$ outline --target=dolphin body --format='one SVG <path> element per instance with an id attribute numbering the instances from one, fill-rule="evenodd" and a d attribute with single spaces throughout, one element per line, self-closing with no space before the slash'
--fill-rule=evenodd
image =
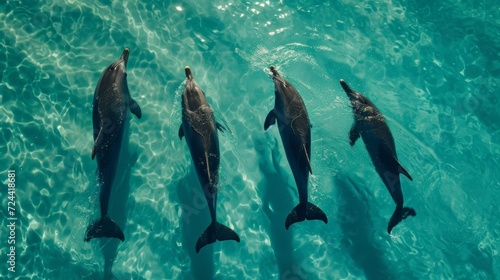
<path id="1" fill-rule="evenodd" d="M 306 220 L 320 220 L 327 224 L 327 216 L 320 208 L 308 201 L 308 177 L 312 170 L 310 160 L 311 133 L 310 130 L 311 126 L 305 105 L 300 95 L 291 83 L 281 77 L 275 68 L 271 65 L 270 69 L 273 74 L 273 79 L 275 87 L 275 106 L 268 114 L 265 120 L 264 131 L 277 122 L 280 134 L 285 151 L 287 159 L 291 168 L 299 193 L 299 203 L 288 215 L 285 222 L 285 228 L 288 229 L 292 224 Z"/>
<path id="2" fill-rule="evenodd" d="M 97 156 L 98 174 L 100 189 L 100 200 L 101 216 L 99 220 L 95 221 L 88 226 L 85 235 L 85 241 L 89 241 L 93 238 L 117 238 L 124 242 L 124 236 L 123 232 L 115 222 L 108 216 L 108 206 L 113 182 L 115 178 L 124 132 L 129 114 L 129 110 L 140 119 L 142 115 L 140 107 L 135 100 L 131 98 L 127 82 L 126 66 L 130 52 L 128 48 L 125 48 L 120 58 L 104 70 L 99 80 L 94 94 L 93 105 L 93 112 L 94 144 L 92 151 L 92 159 Z"/>
<path id="3" fill-rule="evenodd" d="M 353 146 L 357 140 L 361 136 L 377 172 L 381 178 L 396 204 L 396 208 L 389 222 L 387 230 L 389 234 L 396 225 L 410 215 L 415 217 L 416 213 L 413 208 L 403 207 L 404 201 L 400 182 L 399 173 L 404 175 L 413 182 L 413 180 L 409 173 L 401 164 L 398 160 L 393 137 L 387 124 L 384 117 L 372 102 L 366 97 L 350 88 L 344 80 L 340 80 L 341 85 L 349 98 L 351 103 L 355 121 L 349 133 L 350 145 Z"/>
<path id="4" fill-rule="evenodd" d="M 230 228 L 216 221 L 216 207 L 218 187 L 220 154 L 217 129 L 224 131 L 225 127 L 215 121 L 213 111 L 206 99 L 205 94 L 195 81 L 190 69 L 187 65 L 185 69 L 186 79 L 186 85 L 182 97 L 182 122 L 178 134 L 180 139 L 185 138 L 190 151 L 191 157 L 194 165 L 208 205 L 212 222 L 197 240 L 196 247 L 197 254 L 203 247 L 216 241 L 233 240 L 240 242 L 239 236 Z"/>

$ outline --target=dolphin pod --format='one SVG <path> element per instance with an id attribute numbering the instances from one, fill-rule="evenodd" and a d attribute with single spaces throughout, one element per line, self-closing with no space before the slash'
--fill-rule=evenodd
<path id="1" fill-rule="evenodd" d="M 126 47 L 120 58 L 105 69 L 100 78 L 94 93 L 92 118 L 94 144 L 91 155 L 93 160 L 97 156 L 97 172 L 100 191 L 100 218 L 87 227 L 84 240 L 89 241 L 93 238 L 115 238 L 125 241 L 124 233 L 108 214 L 108 207 L 123 138 L 125 123 L 128 119 L 130 112 L 140 119 L 142 115 L 141 109 L 135 100 L 131 98 L 127 82 L 126 68 L 130 51 Z M 195 249 L 197 253 L 204 247 L 217 241 L 233 240 L 240 243 L 240 238 L 236 232 L 217 221 L 216 209 L 219 186 L 219 172 L 220 156 L 218 131 L 224 132 L 228 128 L 216 121 L 211 107 L 207 101 L 205 93 L 196 82 L 190 68 L 185 66 L 185 86 L 182 96 L 182 121 L 178 133 L 179 139 L 185 138 L 198 179 L 206 199 L 211 219 L 211 223 L 197 240 Z M 293 85 L 288 81 L 281 77 L 275 67 L 270 67 L 275 89 L 275 105 L 264 120 L 264 131 L 272 125 L 277 124 L 285 153 L 298 190 L 299 204 L 291 210 L 285 220 L 285 227 L 287 231 L 292 224 L 308 220 L 320 220 L 326 224 L 328 220 L 327 215 L 317 206 L 308 201 L 308 177 L 312 174 L 311 159 L 311 124 L 304 101 Z M 349 138 L 351 147 L 361 137 L 376 170 L 395 202 L 396 208 L 388 224 L 387 231 L 390 235 L 393 228 L 408 216 L 416 216 L 414 208 L 405 207 L 399 177 L 400 173 L 412 180 L 411 176 L 400 163 L 397 156 L 393 137 L 383 115 L 368 98 L 350 88 L 344 80 L 339 80 L 350 101 L 355 121 L 349 133 Z"/>

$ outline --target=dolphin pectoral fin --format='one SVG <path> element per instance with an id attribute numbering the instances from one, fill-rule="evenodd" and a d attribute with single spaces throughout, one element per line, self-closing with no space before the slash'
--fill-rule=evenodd
<path id="1" fill-rule="evenodd" d="M 218 122 L 216 122 L 216 127 L 220 132 L 224 133 L 226 129 L 227 128 Z"/>
<path id="2" fill-rule="evenodd" d="M 356 127 L 356 123 L 355 125 L 354 123 L 350 130 L 349 135 L 350 144 L 352 147 L 359 138 L 360 136 L 360 134 Z"/>
<path id="3" fill-rule="evenodd" d="M 184 136 L 184 132 L 182 124 L 181 123 L 178 133 L 178 135 L 180 139 L 181 141 Z"/>
<path id="4" fill-rule="evenodd" d="M 103 138 L 102 132 L 102 128 L 101 128 L 95 141 L 92 151 L 91 156 L 92 160 L 94 159 L 96 152 L 97 145 L 102 141 L 102 136 Z"/>
<path id="5" fill-rule="evenodd" d="M 408 172 L 395 157 L 394 159 L 397 163 L 399 166 L 399 170 L 398 168 L 399 173 L 403 174 L 404 175 L 411 181 L 413 181 L 412 177 L 411 176 Z"/>
<path id="6" fill-rule="evenodd" d="M 409 216 L 416 216 L 416 212 L 413 208 L 407 207 L 396 206 L 396 209 L 393 214 L 389 222 L 387 230 L 390 235 L 392 230 L 392 229 L 403 220 L 407 218 Z"/>
<path id="7" fill-rule="evenodd" d="M 309 202 L 305 203 L 299 203 L 289 214 L 286 219 L 285 224 L 285 228 L 288 229 L 292 224 L 306 220 L 320 220 L 327 224 L 328 220 L 326 215 L 320 208 L 313 204 Z"/>
<path id="8" fill-rule="evenodd" d="M 223 133 L 227 131 L 229 131 L 231 134 L 232 132 L 227 125 L 228 124 L 222 124 L 218 122 L 216 122 L 216 128 Z"/>
<path id="9" fill-rule="evenodd" d="M 131 157 L 130 160 L 130 166 L 133 167 L 136 163 L 138 159 L 138 153 L 136 152 L 134 152 Z"/>
<path id="10" fill-rule="evenodd" d="M 130 111 L 135 115 L 136 115 L 139 120 L 142 116 L 142 112 L 140 107 L 137 102 L 133 99 L 131 97 L 129 104 Z"/>
<path id="11" fill-rule="evenodd" d="M 196 245 L 196 249 L 195 247 L 197 253 L 205 246 L 209 244 L 215 243 L 216 240 L 220 241 L 233 240 L 239 243 L 240 239 L 238 235 L 233 230 L 226 226 L 220 223 L 216 222 L 211 224 L 207 228 L 198 239 Z"/>
<path id="12" fill-rule="evenodd" d="M 96 149 L 95 145 L 96 144 L 94 144 L 91 154 L 92 161 L 95 157 L 95 147 Z"/>
<path id="13" fill-rule="evenodd" d="M 313 174 L 311 165 L 310 160 L 310 158 L 308 154 L 304 143 L 303 146 L 304 151 L 307 161 L 308 167 L 310 174 Z"/>
<path id="14" fill-rule="evenodd" d="M 270 126 L 275 124 L 276 122 L 276 116 L 273 108 L 273 110 L 270 111 L 267 116 L 264 123 L 264 130 L 267 130 Z"/>

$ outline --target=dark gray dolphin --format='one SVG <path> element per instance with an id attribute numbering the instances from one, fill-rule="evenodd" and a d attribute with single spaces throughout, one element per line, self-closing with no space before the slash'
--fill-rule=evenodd
<path id="1" fill-rule="evenodd" d="M 266 118 L 264 125 L 264 129 L 266 130 L 277 121 L 279 130 L 287 159 L 292 170 L 299 194 L 299 203 L 288 215 L 285 222 L 285 228 L 287 229 L 294 223 L 306 220 L 320 220 L 327 223 L 327 216 L 321 209 L 308 201 L 308 176 L 312 171 L 310 161 L 311 134 L 310 129 L 311 127 L 305 105 L 301 97 L 293 85 L 281 77 L 275 68 L 271 65 L 270 69 L 273 74 L 273 78 L 275 86 L 275 106 L 269 113 Z"/>
<path id="2" fill-rule="evenodd" d="M 92 159 L 97 156 L 98 173 L 98 177 L 100 189 L 100 198 L 101 218 L 88 226 L 85 236 L 85 242 L 93 238 L 117 238 L 124 241 L 124 234 L 117 224 L 108 216 L 108 207 L 111 190 L 116 173 L 126 122 L 129 115 L 129 110 L 140 119 L 142 114 L 140 108 L 136 101 L 131 98 L 127 82 L 126 66 L 129 55 L 129 49 L 125 48 L 120 58 L 104 70 L 99 80 L 94 94 L 93 107 L 94 146 L 92 150 Z"/>
<path id="3" fill-rule="evenodd" d="M 215 121 L 213 110 L 207 102 L 205 94 L 195 81 L 190 69 L 187 65 L 185 69 L 186 79 L 186 85 L 182 97 L 182 123 L 179 129 L 179 137 L 181 140 L 185 136 L 197 174 L 208 204 L 212 222 L 197 240 L 196 249 L 197 254 L 201 248 L 216 241 L 233 240 L 240 242 L 239 236 L 230 228 L 216 221 L 216 207 L 218 187 L 218 176 L 220 156 L 218 137 L 217 129 L 224 131 L 225 127 Z"/>
<path id="4" fill-rule="evenodd" d="M 350 100 L 352 107 L 355 121 L 349 133 L 350 144 L 352 147 L 360 136 L 363 140 L 377 172 L 381 178 L 396 204 L 396 209 L 392 216 L 388 225 L 388 234 L 397 224 L 410 215 L 415 217 L 416 213 L 413 208 L 403 207 L 404 200 L 401 188 L 399 174 L 402 174 L 412 181 L 412 177 L 399 162 L 397 156 L 393 137 L 387 124 L 384 117 L 372 102 L 364 96 L 350 88 L 344 80 L 340 80 L 340 83 Z"/>

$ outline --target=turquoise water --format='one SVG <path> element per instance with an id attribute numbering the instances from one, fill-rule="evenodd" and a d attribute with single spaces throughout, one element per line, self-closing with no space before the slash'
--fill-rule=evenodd
<path id="1" fill-rule="evenodd" d="M 497 0 L 471 1 L 268 1 L 262 2 L 192 1 L 62 1 L 9 1 L 0 3 L 1 169 L 2 190 L 0 278 L 37 279 L 98 279 L 114 277 L 121 279 L 500 279 L 500 225 L 497 217 L 500 198 L 500 123 L 499 98 L 500 74 L 500 6 Z M 99 215 L 96 164 L 92 159 L 92 95 L 102 71 L 119 57 L 124 48 L 129 47 L 128 82 L 131 94 L 142 108 L 143 119 L 130 118 L 129 142 L 123 152 L 109 214 L 124 228 L 125 242 L 102 240 L 83 241 L 86 226 Z M 186 143 L 176 136 L 181 122 L 180 102 L 186 65 L 190 66 L 199 85 L 204 89 L 218 119 L 226 122 L 233 133 L 219 134 L 221 157 L 221 189 L 218 202 L 218 219 L 238 232 L 242 242 L 218 242 L 194 253 L 195 241 L 209 223 L 208 207 L 196 198 L 201 191 Z M 312 124 L 312 175 L 309 181 L 310 199 L 328 214 L 329 222 L 305 221 L 284 230 L 285 217 L 299 199 L 276 126 L 264 132 L 263 121 L 274 104 L 274 88 L 268 68 L 275 64 L 283 77 L 292 82 L 304 98 Z M 353 119 L 348 100 L 338 82 L 341 78 L 371 99 L 385 115 L 394 136 L 399 159 L 413 177 L 413 183 L 401 176 L 405 204 L 416 209 L 417 216 L 406 219 L 388 235 L 385 229 L 395 207 L 361 142 L 350 148 L 348 134 Z M 16 274 L 7 271 L 7 169 L 16 169 Z"/>

